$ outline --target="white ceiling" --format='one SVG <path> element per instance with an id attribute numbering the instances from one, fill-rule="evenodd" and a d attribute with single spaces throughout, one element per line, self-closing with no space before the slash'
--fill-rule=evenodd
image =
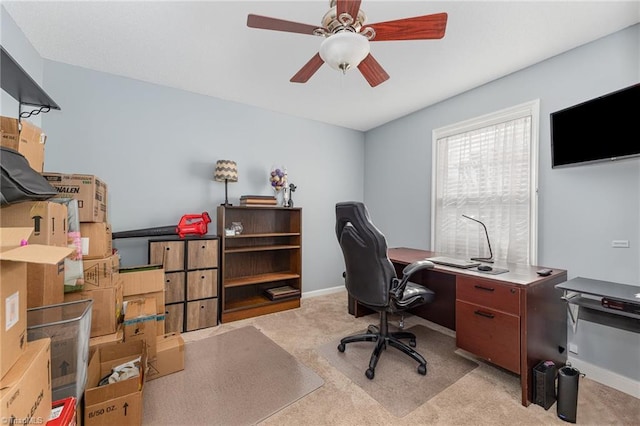
<path id="1" fill-rule="evenodd" d="M 245 21 L 250 13 L 319 26 L 330 1 L 79 1 L 2 1 L 2 4 L 43 58 L 172 87 L 358 130 L 365 131 L 629 26 L 640 22 L 640 1 L 401 1 L 363 0 L 361 7 L 371 23 L 442 12 L 449 13 L 445 38 L 438 40 L 372 42 L 371 53 L 389 74 L 391 79 L 372 89 L 356 68 L 343 75 L 324 64 L 306 84 L 290 83 L 289 79 L 317 52 L 322 38 L 314 36 L 248 28 Z"/>

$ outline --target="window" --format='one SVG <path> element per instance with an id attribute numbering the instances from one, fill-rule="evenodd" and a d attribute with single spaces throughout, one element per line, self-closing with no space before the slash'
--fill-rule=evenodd
<path id="1" fill-rule="evenodd" d="M 432 250 L 460 258 L 489 257 L 489 249 L 483 226 L 462 216 L 467 215 L 484 223 L 487 227 L 494 259 L 511 263 L 535 264 L 537 255 L 537 166 L 539 101 L 538 100 L 442 128 L 433 130 L 434 152 L 432 202 Z"/>

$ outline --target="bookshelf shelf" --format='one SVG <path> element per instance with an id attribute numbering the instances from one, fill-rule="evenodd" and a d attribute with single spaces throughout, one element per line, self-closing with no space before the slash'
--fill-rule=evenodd
<path id="1" fill-rule="evenodd" d="M 229 248 L 226 253 L 238 253 L 256 251 L 262 251 L 281 250 L 298 249 L 301 247 L 298 245 L 270 245 L 266 246 L 254 246 L 233 248 Z"/>
<path id="2" fill-rule="evenodd" d="M 262 233 L 246 234 L 246 233 L 233 236 L 226 237 L 231 240 L 232 239 L 255 238 L 259 238 L 280 237 L 297 236 L 302 235 L 298 232 L 288 232 L 284 233 Z"/>

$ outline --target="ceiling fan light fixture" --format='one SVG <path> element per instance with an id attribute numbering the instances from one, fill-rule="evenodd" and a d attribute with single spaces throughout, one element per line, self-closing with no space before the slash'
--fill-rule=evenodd
<path id="1" fill-rule="evenodd" d="M 349 31 L 345 31 L 330 35 L 322 42 L 319 52 L 320 56 L 324 62 L 328 64 L 331 68 L 345 72 L 349 69 L 358 66 L 362 60 L 366 58 L 370 51 L 369 41 L 365 36 Z"/>

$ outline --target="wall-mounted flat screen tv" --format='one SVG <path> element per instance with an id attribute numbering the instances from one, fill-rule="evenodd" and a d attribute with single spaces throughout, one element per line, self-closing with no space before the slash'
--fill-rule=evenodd
<path id="1" fill-rule="evenodd" d="M 550 114 L 551 126 L 551 144 L 552 168 L 604 161 L 608 161 L 640 156 L 640 83 L 587 101 Z"/>

